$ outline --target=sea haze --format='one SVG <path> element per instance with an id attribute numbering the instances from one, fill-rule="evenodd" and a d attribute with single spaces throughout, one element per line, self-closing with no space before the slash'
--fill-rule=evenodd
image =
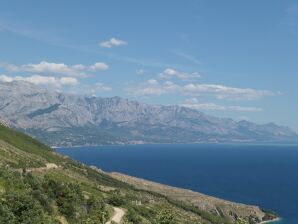
<path id="1" fill-rule="evenodd" d="M 89 165 L 94 165 L 106 171 L 114 171 L 162 183 L 173 186 L 190 189 L 210 195 L 242 203 L 259 205 L 259 206 L 276 212 L 284 219 L 279 223 L 286 224 L 298 224 L 298 145 L 242 145 L 228 144 L 224 145 L 210 144 L 170 144 L 168 145 L 135 145 L 63 148 L 57 149 L 57 151 Z"/>

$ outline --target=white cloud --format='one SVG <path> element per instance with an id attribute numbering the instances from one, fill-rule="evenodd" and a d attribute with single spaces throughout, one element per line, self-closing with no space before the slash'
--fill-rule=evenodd
<path id="1" fill-rule="evenodd" d="M 108 69 L 108 65 L 102 62 L 98 62 L 93 65 L 89 67 L 90 72 L 91 71 L 106 70 Z"/>
<path id="2" fill-rule="evenodd" d="M 222 85 L 208 84 L 197 84 L 189 83 L 191 84 L 184 85 L 183 88 L 183 92 L 188 95 L 209 95 L 214 96 L 219 99 L 238 100 L 255 100 L 266 96 L 270 96 L 275 95 L 273 92 L 266 90 L 259 90 L 248 88 L 240 88 L 230 87 Z"/>
<path id="3" fill-rule="evenodd" d="M 182 72 L 176 70 L 171 68 L 168 68 L 163 71 L 163 72 L 159 74 L 159 77 L 162 79 L 170 79 L 174 77 L 183 80 L 188 80 L 197 79 L 201 77 L 201 75 L 197 72 L 190 73 Z"/>
<path id="4" fill-rule="evenodd" d="M 144 96 L 161 95 L 167 93 L 169 93 L 175 91 L 176 86 L 174 83 L 170 82 L 160 83 L 156 80 L 154 79 L 150 79 L 145 82 L 137 84 L 134 83 L 124 89 L 127 94 L 131 96 Z"/>
<path id="5" fill-rule="evenodd" d="M 74 77 L 62 77 L 46 76 L 34 75 L 26 77 L 18 76 L 14 76 L 0 75 L 0 82 L 4 82 L 23 81 L 48 88 L 53 89 L 59 92 L 65 92 L 74 94 L 78 94 L 78 89 L 80 93 L 80 94 L 89 96 L 93 95 L 97 95 L 100 93 L 113 91 L 111 87 L 99 82 L 91 84 L 85 84 L 81 83 Z"/>
<path id="6" fill-rule="evenodd" d="M 262 108 L 254 107 L 233 106 L 220 105 L 213 103 L 200 103 L 197 98 L 186 99 L 185 103 L 181 104 L 181 106 L 182 106 L 198 110 L 211 110 L 228 111 L 247 112 L 259 112 L 263 111 Z"/>
<path id="7" fill-rule="evenodd" d="M 0 81 L 3 82 L 12 82 L 13 80 L 13 78 L 9 76 L 3 74 L 1 75 L 0 76 Z"/>
<path id="8" fill-rule="evenodd" d="M 29 82 L 34 84 L 37 85 L 48 85 L 57 87 L 66 86 L 74 86 L 80 83 L 78 81 L 76 78 L 70 77 L 63 77 L 59 78 L 51 76 L 47 76 L 33 75 L 28 77 L 18 76 L 13 76 L 15 77 L 4 75 L 0 75 L 0 81 L 4 82 L 23 81 Z"/>
<path id="9" fill-rule="evenodd" d="M 214 103 L 202 103 L 190 104 L 184 103 L 186 104 L 181 104 L 181 106 L 190 108 L 200 110 L 226 110 L 226 107 L 224 106 L 218 105 Z"/>
<path id="10" fill-rule="evenodd" d="M 0 62 L 0 67 L 4 68 L 6 71 L 13 72 L 17 72 L 19 70 L 18 66 L 14 65 L 15 64 L 11 64 L 4 62 Z"/>
<path id="11" fill-rule="evenodd" d="M 29 77 L 24 77 L 18 76 L 13 79 L 18 80 L 26 81 L 37 85 L 56 85 L 60 84 L 60 80 L 56 79 L 55 77 L 47 76 L 34 75 Z"/>
<path id="12" fill-rule="evenodd" d="M 106 48 L 110 48 L 120 46 L 127 45 L 127 42 L 119 39 L 117 39 L 113 37 L 114 38 L 110 38 L 108 41 L 100 42 L 99 44 L 100 46 Z"/>
<path id="13" fill-rule="evenodd" d="M 141 83 L 136 83 L 130 84 L 130 86 L 125 88 L 125 91 L 130 95 L 139 96 L 148 95 L 158 95 L 170 93 L 179 93 L 184 95 L 197 96 L 212 96 L 218 99 L 227 100 L 256 100 L 266 96 L 272 96 L 278 94 L 267 90 L 260 90 L 248 88 L 240 88 L 230 87 L 222 85 L 208 84 L 196 84 L 190 83 L 186 85 L 179 85 L 174 83 L 170 81 L 160 82 L 155 79 L 150 79 L 145 82 Z M 236 108 L 235 106 L 234 110 L 241 110 L 241 108 Z"/>
<path id="14" fill-rule="evenodd" d="M 226 108 L 230 109 L 228 110 L 232 110 L 242 112 L 261 112 L 264 110 L 261 108 L 255 107 L 251 107 L 235 106 L 230 106 Z"/>
<path id="15" fill-rule="evenodd" d="M 146 82 L 150 85 L 158 85 L 159 84 L 157 80 L 153 79 L 151 79 Z"/>
<path id="16" fill-rule="evenodd" d="M 63 85 L 67 85 L 74 86 L 78 84 L 78 80 L 76 78 L 70 77 L 63 77 L 60 79 L 60 83 Z"/>
<path id="17" fill-rule="evenodd" d="M 86 69 L 86 66 L 85 66 L 81 64 L 75 64 L 77 65 L 72 65 L 71 68 L 78 71 L 82 71 Z"/>
<path id="18" fill-rule="evenodd" d="M 18 72 L 37 73 L 41 75 L 44 74 L 51 74 L 66 75 L 76 77 L 89 77 L 88 72 L 95 72 L 99 70 L 107 70 L 109 66 L 105 63 L 101 62 L 97 62 L 93 65 L 87 66 L 81 64 L 67 65 L 63 63 L 56 63 L 44 61 L 40 61 L 42 62 L 35 64 L 31 63 L 18 66 L 16 65 L 3 62 L 0 62 L 0 67 L 2 67 L 8 71 L 9 72 L 13 73 Z"/>
<path id="19" fill-rule="evenodd" d="M 170 81 L 166 81 L 163 85 L 163 89 L 167 92 L 172 92 L 176 91 L 180 89 L 180 86 Z"/>
<path id="20" fill-rule="evenodd" d="M 20 71 L 24 71 L 36 73 L 61 73 L 59 74 L 71 73 L 71 69 L 66 65 L 62 63 L 51 63 L 46 61 L 42 61 L 38 64 L 30 64 L 22 65 L 19 69 Z"/>

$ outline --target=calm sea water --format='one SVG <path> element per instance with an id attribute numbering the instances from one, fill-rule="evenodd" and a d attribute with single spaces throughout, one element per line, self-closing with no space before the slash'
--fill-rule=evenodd
<path id="1" fill-rule="evenodd" d="M 59 152 L 90 165 L 94 165 L 106 171 L 115 171 L 178 187 L 185 188 L 226 199 L 239 202 L 258 205 L 264 208 L 272 210 L 278 213 L 284 219 L 279 223 L 286 224 L 298 224 L 298 146 L 282 145 L 236 145 L 232 144 L 228 145 L 196 144 L 180 144 L 175 145 L 140 145 L 118 146 L 83 147 L 70 149 L 66 148 L 58 149 Z"/>

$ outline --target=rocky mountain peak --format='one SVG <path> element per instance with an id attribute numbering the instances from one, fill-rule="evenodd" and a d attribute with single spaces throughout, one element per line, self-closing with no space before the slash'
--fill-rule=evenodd
<path id="1" fill-rule="evenodd" d="M 192 142 L 252 142 L 293 141 L 297 140 L 297 134 L 287 127 L 282 127 L 272 123 L 261 125 L 246 121 L 237 122 L 231 119 L 213 117 L 196 110 L 175 105 L 151 105 L 116 97 L 107 98 L 83 96 L 56 92 L 22 81 L 15 81 L 8 83 L 0 82 L 0 117 L 15 128 L 21 129 L 47 143 L 55 145 L 117 144 L 139 142 L 157 143 Z"/>

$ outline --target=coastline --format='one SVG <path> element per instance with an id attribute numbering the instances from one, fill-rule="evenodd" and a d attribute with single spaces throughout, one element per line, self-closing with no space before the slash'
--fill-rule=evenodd
<path id="1" fill-rule="evenodd" d="M 232 218 L 230 211 L 233 210 L 237 215 L 237 212 L 241 211 L 241 217 L 246 218 L 252 217 L 257 218 L 261 220 L 266 217 L 276 217 L 272 214 L 263 210 L 257 205 L 245 204 L 244 203 L 227 200 L 225 199 L 191 190 L 186 188 L 176 187 L 169 185 L 132 176 L 116 172 L 107 172 L 100 170 L 113 178 L 130 185 L 137 189 L 156 193 L 176 202 L 181 202 L 192 205 L 199 209 L 209 212 L 214 211 L 214 208 L 220 207 L 222 216 L 230 217 Z M 272 221 L 276 219 L 270 220 Z M 264 222 L 260 222 L 260 224 Z"/>
<path id="2" fill-rule="evenodd" d="M 280 217 L 279 215 L 274 215 L 270 217 L 264 217 L 264 219 L 260 218 L 258 223 L 263 224 L 271 223 L 272 224 L 278 224 L 286 222 L 285 220 L 289 219 L 288 218 L 287 216 L 283 217 L 285 219 L 277 218 L 277 216 Z M 108 151 L 109 149 L 109 147 L 113 147 L 113 145 L 108 145 L 110 146 L 100 146 L 98 147 L 106 147 Z M 243 201 L 241 200 L 234 199 L 234 201 L 242 202 L 243 204 Z M 270 206 L 270 204 L 265 207 L 273 207 L 275 206 Z M 219 196 L 217 195 L 212 193 L 214 192 L 210 193 L 215 196 Z M 91 155 L 93 154 L 92 150 L 90 150 Z M 119 148 L 121 151 L 121 146 L 123 146 L 122 144 Z M 96 165 L 95 163 L 91 163 L 92 165 Z M 137 149 L 138 145 L 137 147 L 132 148 L 134 149 Z M 125 152 L 119 152 L 121 153 L 125 154 Z M 265 152 L 264 154 L 266 155 L 267 153 Z M 117 150 L 116 153 L 119 153 Z M 95 147 L 97 146 L 94 146 L 91 148 Z M 82 153 L 84 152 L 82 149 Z M 113 153 L 110 155 L 114 155 Z M 230 152 L 233 153 L 233 151 Z M 136 176 L 138 175 L 133 175 Z M 101 165 L 100 167 L 102 167 Z M 198 191 L 197 189 L 196 191 Z M 200 190 L 199 192 L 201 192 Z M 75 151 L 75 148 L 74 149 Z M 133 154 L 133 151 L 132 152 Z"/>
<path id="3" fill-rule="evenodd" d="M 285 143 L 279 142 L 281 143 L 267 142 L 199 142 L 173 143 L 156 143 L 145 142 L 141 143 L 131 143 L 111 144 L 91 145 L 85 145 L 65 146 L 50 146 L 50 148 L 55 149 L 70 149 L 86 147 L 91 148 L 102 147 L 125 146 L 152 145 L 174 145 L 172 144 L 179 145 L 183 145 L 187 144 L 194 145 L 192 144 L 203 145 L 237 145 L 241 144 L 246 145 L 257 145 L 255 146 L 262 145 L 266 145 L 271 146 L 278 145 L 282 145 L 297 146 L 298 144 L 298 142 L 292 143 Z"/>
<path id="4" fill-rule="evenodd" d="M 272 224 L 282 220 L 283 219 L 279 217 L 277 218 L 272 220 L 264 221 L 263 221 L 258 224 L 271 224 L 272 222 Z"/>

